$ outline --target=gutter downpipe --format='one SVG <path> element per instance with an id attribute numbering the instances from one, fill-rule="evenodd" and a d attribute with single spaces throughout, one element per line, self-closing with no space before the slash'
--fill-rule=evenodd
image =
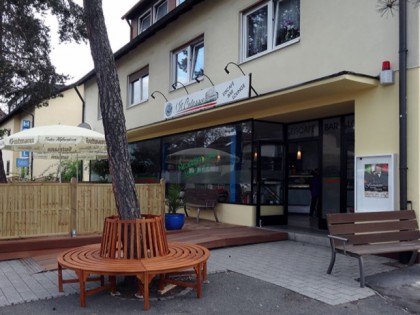
<path id="1" fill-rule="evenodd" d="M 82 103 L 82 123 L 86 122 L 85 121 L 85 101 L 80 93 L 80 92 L 77 88 L 77 86 L 74 86 L 74 90 L 75 90 Z"/>
<path id="2" fill-rule="evenodd" d="M 407 0 L 400 0 L 399 3 L 399 77 L 399 106 L 400 122 L 399 126 L 400 132 L 400 161 L 399 165 L 400 169 L 400 210 L 407 210 L 407 206 L 408 202 L 407 197 L 407 172 L 408 168 L 407 163 L 407 55 L 408 51 L 407 46 Z"/>

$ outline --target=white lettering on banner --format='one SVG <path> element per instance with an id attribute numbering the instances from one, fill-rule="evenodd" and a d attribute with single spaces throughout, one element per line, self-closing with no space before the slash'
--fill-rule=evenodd
<path id="1" fill-rule="evenodd" d="M 249 97 L 250 85 L 250 76 L 242 76 L 231 81 L 225 82 L 211 87 L 207 89 L 198 91 L 183 97 L 166 102 L 164 106 L 164 118 L 166 119 L 189 114 L 199 111 L 227 104 L 231 102 L 241 100 Z"/>

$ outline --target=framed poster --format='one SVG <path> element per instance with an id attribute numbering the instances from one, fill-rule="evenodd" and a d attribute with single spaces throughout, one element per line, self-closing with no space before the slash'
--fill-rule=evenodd
<path id="1" fill-rule="evenodd" d="M 396 193 L 395 177 L 396 167 L 396 158 L 395 154 L 383 155 L 355 156 L 355 188 L 355 212 L 391 211 L 397 210 L 395 197 Z"/>

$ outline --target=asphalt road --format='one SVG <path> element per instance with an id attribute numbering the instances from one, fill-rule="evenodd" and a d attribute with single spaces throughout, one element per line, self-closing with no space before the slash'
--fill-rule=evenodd
<path id="1" fill-rule="evenodd" d="M 379 294 L 369 298 L 350 303 L 333 306 L 317 301 L 278 286 L 233 272 L 225 272 L 209 275 L 210 284 L 204 284 L 202 299 L 197 299 L 195 291 L 190 289 L 180 289 L 171 296 L 160 299 L 152 297 L 149 311 L 143 311 L 143 300 L 138 300 L 127 292 L 118 297 L 114 297 L 105 292 L 87 298 L 87 308 L 79 308 L 79 294 L 4 307 L 0 307 L 0 314 L 102 314 L 135 314 L 144 313 L 149 315 L 158 314 L 198 314 L 202 315 L 211 314 L 309 314 L 313 315 L 322 314 L 379 314 L 384 315 L 415 314 L 416 306 L 409 311 L 400 300 Z"/>

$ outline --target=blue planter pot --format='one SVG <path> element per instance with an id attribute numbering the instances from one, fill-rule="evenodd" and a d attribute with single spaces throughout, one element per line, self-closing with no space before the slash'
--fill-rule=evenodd
<path id="1" fill-rule="evenodd" d="M 177 230 L 182 229 L 183 226 L 185 222 L 185 214 L 180 214 L 176 213 L 178 214 L 165 214 L 165 226 L 167 230 Z"/>

